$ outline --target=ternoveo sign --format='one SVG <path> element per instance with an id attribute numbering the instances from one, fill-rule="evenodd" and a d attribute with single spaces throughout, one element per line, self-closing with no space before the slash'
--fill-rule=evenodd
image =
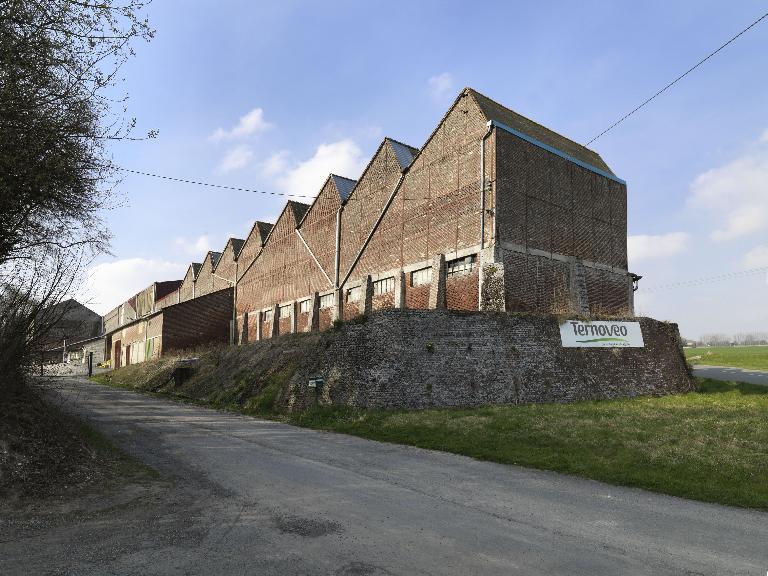
<path id="1" fill-rule="evenodd" d="M 560 325 L 561 342 L 563 347 L 645 347 L 639 322 L 605 321 L 590 321 L 568 320 Z"/>

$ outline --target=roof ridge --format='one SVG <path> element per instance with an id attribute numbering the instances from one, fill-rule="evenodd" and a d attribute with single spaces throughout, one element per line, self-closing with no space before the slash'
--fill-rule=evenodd
<path id="1" fill-rule="evenodd" d="M 471 87 L 465 87 L 460 94 L 470 96 L 475 102 L 486 118 L 504 124 L 513 124 L 511 127 L 560 151 L 568 154 L 582 161 L 613 174 L 614 173 L 596 151 L 512 109 Z M 503 114 L 509 116 L 506 120 L 489 108 L 489 104 L 499 108 Z"/>
<path id="2" fill-rule="evenodd" d="M 409 148 L 413 150 L 419 151 L 420 149 L 417 147 L 412 146 L 404 142 L 388 136 L 385 136 L 384 139 L 404 146 Z"/>

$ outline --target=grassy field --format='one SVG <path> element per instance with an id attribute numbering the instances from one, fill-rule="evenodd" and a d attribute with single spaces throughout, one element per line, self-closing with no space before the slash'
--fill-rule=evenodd
<path id="1" fill-rule="evenodd" d="M 685 348 L 685 356 L 693 364 L 701 364 L 761 370 L 768 370 L 768 346 L 731 346 L 726 347 L 711 347 Z"/>
<path id="2" fill-rule="evenodd" d="M 436 409 L 412 412 L 356 411 L 337 409 L 321 409 L 291 418 L 293 423 L 314 428 L 340 432 L 372 439 L 456 453 L 484 460 L 557 471 L 626 486 L 631 486 L 698 500 L 768 510 L 768 388 L 700 379 L 700 392 L 662 397 L 576 403 L 517 406 L 499 406 L 470 409 Z"/>

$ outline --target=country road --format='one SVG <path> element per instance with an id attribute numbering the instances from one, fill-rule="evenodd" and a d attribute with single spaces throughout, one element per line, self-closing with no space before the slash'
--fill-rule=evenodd
<path id="1" fill-rule="evenodd" d="M 176 480 L 193 497 L 181 498 L 170 509 L 160 501 L 147 523 L 130 524 L 100 519 L 88 540 L 82 533 L 55 531 L 55 537 L 40 533 L 25 543 L 0 543 L 0 571 L 9 574 L 22 565 L 35 568 L 30 573 L 103 574 L 213 574 L 464 575 L 737 574 L 764 575 L 768 567 L 768 514 L 696 502 L 540 471 L 477 461 L 463 457 L 317 431 L 186 405 L 81 381 L 65 381 L 51 393 L 62 405 L 84 416 L 125 449 Z M 138 525 L 135 544 L 98 548 L 96 543 Z M 59 573 L 46 563 L 66 558 L 66 567 Z M 75 554 L 72 550 L 91 546 L 93 552 Z"/>
<path id="2" fill-rule="evenodd" d="M 768 386 L 768 371 L 752 370 L 740 368 L 716 366 L 698 364 L 693 367 L 694 376 L 715 379 L 717 380 L 743 382 Z"/>

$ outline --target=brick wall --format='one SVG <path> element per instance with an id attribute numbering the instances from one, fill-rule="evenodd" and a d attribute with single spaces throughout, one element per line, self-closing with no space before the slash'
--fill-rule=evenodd
<path id="1" fill-rule="evenodd" d="M 294 202 L 289 202 L 272 229 L 261 254 L 238 284 L 237 315 L 263 308 L 270 308 L 277 303 L 285 304 L 310 295 L 313 291 L 327 289 L 329 284 L 296 233 L 296 225 L 309 206 Z"/>
<path id="2" fill-rule="evenodd" d="M 325 377 L 325 385 L 320 402 L 374 408 L 415 408 L 546 402 L 559 402 L 673 393 L 693 390 L 693 382 L 687 372 L 676 325 L 645 318 L 640 319 L 645 348 L 565 348 L 561 346 L 558 320 L 551 316 L 520 315 L 449 311 L 387 310 L 372 314 L 365 323 L 351 323 L 323 334 L 319 343 L 311 349 L 281 398 L 284 405 L 297 409 L 314 403 L 314 392 L 307 387 L 309 376 L 319 374 Z"/>
<path id="3" fill-rule="evenodd" d="M 478 310 L 479 293 L 478 295 L 479 279 L 478 268 L 476 265 L 470 274 L 459 276 L 451 276 L 446 279 L 446 308 L 453 310 Z"/>
<path id="4" fill-rule="evenodd" d="M 496 160 L 495 187 L 498 198 L 496 205 L 496 233 L 502 246 L 513 245 L 524 250 L 504 251 L 506 297 L 509 310 L 530 310 L 553 311 L 568 309 L 569 263 L 547 258 L 545 254 L 524 253 L 529 250 L 572 257 L 613 268 L 607 272 L 587 267 L 586 281 L 591 313 L 622 313 L 629 309 L 626 268 L 626 186 L 578 165 L 497 128 L 494 138 L 497 156 Z"/>
<path id="5" fill-rule="evenodd" d="M 220 257 L 220 253 L 209 251 L 205 258 L 195 281 L 195 298 L 209 294 L 215 291 L 216 287 L 214 282 L 213 267 Z"/>
<path id="6" fill-rule="evenodd" d="M 431 259 L 436 254 L 454 252 L 479 244 L 480 140 L 486 130 L 486 120 L 474 100 L 466 96 L 459 99 L 430 137 L 409 168 L 391 205 L 351 276 L 355 279 Z M 385 186 L 377 199 L 385 192 L 390 193 L 399 176 L 399 171 L 393 163 Z M 370 218 L 366 222 L 368 232 L 373 223 Z M 351 198 L 357 195 L 356 189 Z"/>
<path id="7" fill-rule="evenodd" d="M 187 270 L 185 276 L 179 289 L 180 293 L 180 298 L 181 302 L 183 302 L 192 299 L 194 294 L 194 282 L 195 280 L 194 265 L 190 265 Z"/>
<path id="8" fill-rule="evenodd" d="M 237 264 L 234 246 L 230 238 L 213 272 L 212 282 L 214 291 L 228 288 L 232 286 L 235 280 Z"/>
<path id="9" fill-rule="evenodd" d="M 166 308 L 162 311 L 162 341 L 163 353 L 175 350 L 188 348 L 211 343 L 225 343 L 229 342 L 230 322 L 232 317 L 233 297 L 233 288 L 228 288 Z"/>

